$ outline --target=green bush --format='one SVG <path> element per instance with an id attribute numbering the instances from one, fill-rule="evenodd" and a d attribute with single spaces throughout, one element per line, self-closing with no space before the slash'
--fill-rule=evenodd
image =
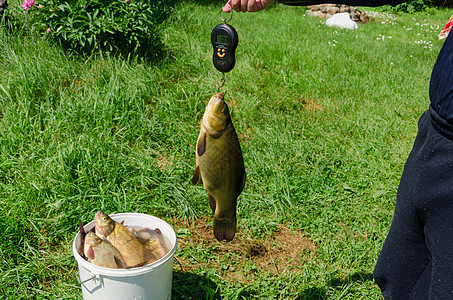
<path id="1" fill-rule="evenodd" d="M 405 2 L 404 2 L 393 7 L 394 6 L 387 5 L 376 8 L 380 11 L 385 11 L 395 13 L 410 13 L 408 14 L 419 12 L 424 12 L 426 11 L 434 5 L 429 1 L 431 0 L 413 0 Z"/>
<path id="2" fill-rule="evenodd" d="M 173 8 L 174 0 L 37 0 L 36 4 L 31 6 L 26 12 L 25 21 L 30 22 L 33 30 L 37 30 L 42 34 L 59 42 L 66 49 L 81 54 L 90 55 L 99 51 L 122 55 L 126 57 L 130 55 L 154 59 L 162 52 L 162 45 L 159 33 L 159 26 L 169 15 Z"/>
<path id="3" fill-rule="evenodd" d="M 0 18 L 0 26 L 4 27 L 10 31 L 15 31 L 19 30 L 24 26 L 26 13 L 22 7 L 16 2 L 12 3 L 12 1 L 10 0 L 8 5 L 8 9 L 4 10 L 3 14 Z"/>
<path id="4" fill-rule="evenodd" d="M 400 4 L 394 7 L 393 9 L 395 12 L 412 13 L 418 12 L 422 12 L 429 8 L 432 4 L 427 0 L 411 0 L 413 1 L 408 1 Z"/>

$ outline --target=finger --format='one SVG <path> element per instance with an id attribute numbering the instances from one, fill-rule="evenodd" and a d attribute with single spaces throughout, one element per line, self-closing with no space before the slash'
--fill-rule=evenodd
<path id="1" fill-rule="evenodd" d="M 229 13 L 227 12 L 231 12 L 232 6 L 231 2 L 233 1 L 229 0 L 225 5 L 223 8 L 223 11 Z"/>
<path id="2" fill-rule="evenodd" d="M 248 0 L 242 0 L 241 3 L 241 11 L 243 12 L 247 12 L 248 2 Z"/>
<path id="3" fill-rule="evenodd" d="M 241 0 L 229 0 L 231 8 L 238 12 L 242 11 L 241 10 Z"/>
<path id="4" fill-rule="evenodd" d="M 247 11 L 250 12 L 256 12 L 257 10 L 256 5 L 257 1 L 255 0 L 248 0 L 247 7 Z"/>
<path id="5" fill-rule="evenodd" d="M 274 3 L 276 1 L 274 0 L 256 0 L 255 5 L 255 10 L 253 11 L 258 11 L 263 10 Z"/>
<path id="6" fill-rule="evenodd" d="M 254 4 L 254 8 L 253 8 L 254 10 L 252 11 L 256 12 L 264 9 L 265 7 L 262 2 L 261 0 L 256 0 Z"/>

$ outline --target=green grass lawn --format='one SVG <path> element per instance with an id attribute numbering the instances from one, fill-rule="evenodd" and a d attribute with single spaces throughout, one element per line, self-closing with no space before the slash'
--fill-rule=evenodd
<path id="1" fill-rule="evenodd" d="M 260 13 L 234 14 L 231 23 L 239 34 L 236 67 L 227 75 L 226 96 L 244 155 L 248 181 L 238 203 L 238 234 L 232 244 L 226 245 L 211 240 L 212 219 L 206 193 L 201 186 L 191 186 L 190 181 L 195 164 L 195 146 L 205 105 L 220 83 L 221 75 L 212 64 L 211 29 L 220 22 L 218 12 L 223 2 L 177 2 L 175 13 L 163 26 L 167 57 L 157 64 L 132 62 L 103 55 L 86 59 L 64 53 L 56 46 L 37 37 L 18 32 L 11 34 L 0 28 L 0 233 L 0 293 L 8 299 L 82 299 L 81 291 L 76 279 L 77 265 L 71 251 L 79 217 L 87 224 L 101 208 L 105 213 L 138 212 L 159 216 L 174 226 L 181 241 L 176 257 L 173 290 L 174 299 L 354 299 L 380 299 L 380 293 L 372 278 L 373 269 L 391 222 L 399 179 L 416 134 L 418 117 L 429 106 L 428 87 L 431 70 L 443 42 L 437 40 L 437 35 L 451 15 L 453 10 L 432 10 L 424 14 L 395 16 L 380 14 L 374 23 L 359 24 L 359 29 L 350 31 L 327 27 L 324 21 L 304 15 L 304 8 L 277 5 Z M 289 255 L 294 239 L 311 245 Z"/>

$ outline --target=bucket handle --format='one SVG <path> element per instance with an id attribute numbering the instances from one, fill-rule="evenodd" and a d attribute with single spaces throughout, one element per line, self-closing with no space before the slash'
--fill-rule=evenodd
<path id="1" fill-rule="evenodd" d="M 86 279 L 83 281 L 82 282 L 80 278 L 79 271 L 78 273 L 77 271 L 75 276 L 79 284 L 81 285 L 86 282 L 92 280 L 96 278 L 96 275 L 91 276 L 90 278 Z"/>
<path id="2" fill-rule="evenodd" d="M 101 288 L 102 284 L 101 275 L 99 274 L 94 274 L 89 278 L 82 281 L 80 278 L 80 273 L 78 272 L 76 272 L 76 278 L 81 287 L 85 288 L 89 293 L 93 293 L 96 290 L 100 288 Z M 92 280 L 96 281 L 100 281 L 93 287 L 87 287 L 85 283 Z"/>

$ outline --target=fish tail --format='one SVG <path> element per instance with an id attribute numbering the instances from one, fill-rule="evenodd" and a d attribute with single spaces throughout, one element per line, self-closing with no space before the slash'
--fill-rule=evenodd
<path id="1" fill-rule="evenodd" d="M 222 241 L 225 240 L 228 242 L 232 240 L 234 238 L 236 230 L 236 219 L 232 222 L 223 222 L 219 220 L 215 219 L 214 220 L 214 235 L 218 241 Z"/>

